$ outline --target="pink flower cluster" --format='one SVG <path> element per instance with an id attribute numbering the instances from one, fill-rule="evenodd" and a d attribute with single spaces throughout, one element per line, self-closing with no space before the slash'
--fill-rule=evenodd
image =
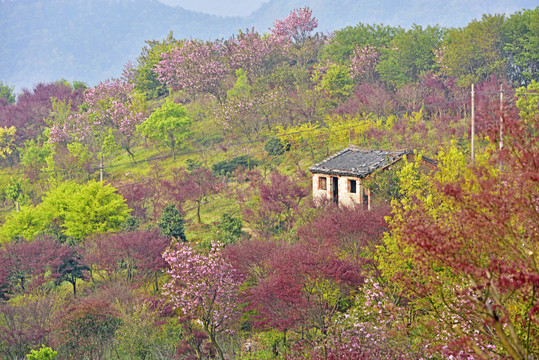
<path id="1" fill-rule="evenodd" d="M 223 58 L 225 54 L 225 47 L 221 41 L 207 42 L 203 42 L 195 40 L 189 40 L 184 42 L 180 48 L 173 49 L 168 53 L 161 54 L 162 60 L 156 65 L 155 70 L 159 80 L 176 90 L 186 90 L 191 93 L 207 93 L 215 95 L 220 100 L 224 94 L 222 83 L 229 72 Z"/>
<path id="2" fill-rule="evenodd" d="M 70 116 L 67 121 L 55 124 L 50 128 L 49 142 L 54 143 L 63 142 L 67 142 L 75 140 L 82 141 L 88 141 L 94 136 L 99 137 L 99 134 L 103 134 L 105 128 L 112 128 L 115 133 L 122 137 L 124 141 L 128 141 L 136 130 L 136 126 L 144 121 L 145 117 L 144 113 L 139 111 L 134 107 L 132 94 L 134 88 L 134 84 L 122 79 L 111 79 L 100 83 L 93 88 L 87 89 L 84 95 L 84 103 L 81 107 L 81 111 Z"/>
<path id="3" fill-rule="evenodd" d="M 361 81 L 372 82 L 375 76 L 376 66 L 380 60 L 379 53 L 375 47 L 371 46 L 367 46 L 360 48 L 356 48 L 350 58 L 351 63 L 350 68 L 350 72 L 352 77 L 357 80 Z"/>
<path id="4" fill-rule="evenodd" d="M 278 58 L 284 56 L 288 53 L 289 46 L 288 42 L 284 41 L 283 37 L 272 35 L 261 37 L 257 32 L 253 31 L 240 32 L 238 36 L 233 36 L 226 44 L 231 70 L 244 69 L 251 79 L 263 73 L 264 70 L 270 67 L 272 61 L 277 61 Z"/>
<path id="5" fill-rule="evenodd" d="M 301 46 L 313 30 L 318 26 L 318 22 L 316 18 L 312 17 L 312 10 L 307 7 L 295 9 L 283 20 L 276 20 L 273 25 L 273 29 L 270 29 L 273 34 L 279 37 L 283 37 L 295 43 L 296 45 Z"/>
<path id="6" fill-rule="evenodd" d="M 163 257 L 170 267 L 167 271 L 171 278 L 163 287 L 163 293 L 171 302 L 175 309 L 179 309 L 183 315 L 195 317 L 208 327 L 216 331 L 224 331 L 235 320 L 238 313 L 237 293 L 241 282 L 234 268 L 223 258 L 220 244 L 214 244 L 208 255 L 199 254 L 186 244 L 179 243 L 164 253 Z"/>

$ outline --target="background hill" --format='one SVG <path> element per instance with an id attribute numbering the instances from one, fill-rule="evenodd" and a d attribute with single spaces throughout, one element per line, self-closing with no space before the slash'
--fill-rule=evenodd
<path id="1" fill-rule="evenodd" d="M 421 24 L 437 24 L 448 27 L 464 26 L 469 21 L 486 13 L 511 13 L 522 8 L 531 8 L 536 5 L 534 1 L 528 0 L 507 1 L 503 0 L 486 1 L 464 0 L 442 1 L 410 0 L 406 1 L 384 0 L 310 0 L 273 0 L 266 3 L 248 17 L 229 17 L 210 15 L 167 5 L 155 0 L 1 0 L 0 7 L 2 18 L 0 25 L 0 79 L 9 85 L 14 85 L 17 91 L 24 87 L 30 87 L 39 82 L 47 82 L 64 78 L 68 80 L 80 80 L 92 85 L 107 78 L 120 75 L 123 64 L 137 57 L 146 40 L 162 39 L 173 29 L 176 38 L 191 38 L 210 39 L 227 37 L 241 29 L 253 27 L 260 31 L 266 31 L 275 19 L 284 18 L 291 9 L 307 5 L 311 7 L 320 24 L 319 31 L 330 31 L 359 23 L 382 23 L 407 27 L 414 23 Z"/>

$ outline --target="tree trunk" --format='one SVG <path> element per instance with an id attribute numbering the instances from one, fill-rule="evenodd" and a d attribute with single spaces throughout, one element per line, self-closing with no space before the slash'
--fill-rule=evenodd
<path id="1" fill-rule="evenodd" d="M 197 220 L 198 224 L 201 224 L 200 207 L 201 209 L 201 201 L 197 201 Z"/>

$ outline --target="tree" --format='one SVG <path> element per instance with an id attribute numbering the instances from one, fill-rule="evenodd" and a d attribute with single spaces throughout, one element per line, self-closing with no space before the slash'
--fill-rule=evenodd
<path id="1" fill-rule="evenodd" d="M 169 52 L 176 47 L 181 45 L 181 41 L 175 39 L 171 30 L 165 39 L 160 41 L 156 40 L 145 40 L 146 45 L 142 49 L 141 53 L 137 59 L 137 66 L 135 70 L 136 75 L 135 76 L 136 90 L 145 94 L 147 99 L 154 98 L 165 95 L 168 93 L 165 85 L 160 82 L 154 69 L 158 62 L 162 60 L 161 54 Z"/>
<path id="2" fill-rule="evenodd" d="M 14 93 L 14 86 L 10 86 L 6 84 L 5 85 L 3 81 L 0 81 L 0 98 L 5 100 L 9 104 L 14 104 L 16 100 L 16 97 Z"/>
<path id="3" fill-rule="evenodd" d="M 539 31 L 539 8 L 516 12 L 511 15 L 502 26 L 502 30 L 504 39 L 504 46 L 503 51 L 508 60 L 508 77 L 515 85 L 525 85 L 529 84 L 531 80 L 539 81 L 539 40 L 536 35 Z"/>
<path id="4" fill-rule="evenodd" d="M 116 193 L 116 189 L 110 185 L 104 185 L 98 182 L 93 181 L 81 186 L 73 182 L 65 182 L 45 194 L 42 203 L 36 206 L 22 206 L 21 211 L 9 215 L 1 229 L 1 234 L 4 239 L 11 239 L 17 237 L 23 237 L 30 240 L 36 235 L 46 230 L 56 218 L 57 219 L 62 233 L 75 239 L 80 240 L 87 236 L 119 229 L 129 214 L 129 210 L 122 196 Z"/>
<path id="5" fill-rule="evenodd" d="M 284 60 L 288 50 L 287 42 L 280 36 L 272 35 L 266 35 L 262 36 L 253 30 L 240 31 L 238 35 L 233 35 L 225 44 L 231 69 L 238 71 L 240 69 L 246 73 L 251 84 L 253 84 L 256 78 L 263 75 L 268 75 L 275 66 Z"/>
<path id="6" fill-rule="evenodd" d="M 389 48 L 382 50 L 380 61 L 376 67 L 381 79 L 387 84 L 397 88 L 407 83 L 416 81 L 419 75 L 423 72 L 434 70 L 436 66 L 434 54 L 434 50 L 438 48 L 444 31 L 438 26 L 428 26 L 424 28 L 418 25 L 414 25 L 411 29 L 396 35 L 391 42 Z"/>
<path id="7" fill-rule="evenodd" d="M 79 187 L 73 195 L 68 199 L 66 208 L 63 212 L 60 210 L 59 214 L 63 221 L 64 234 L 78 239 L 82 239 L 90 235 L 112 231 L 120 228 L 127 217 L 130 211 L 125 204 L 125 200 L 117 193 L 115 188 L 110 185 L 104 185 L 98 182 L 90 182 L 87 184 Z M 44 207 L 60 199 L 54 197 L 61 195 L 58 193 L 50 193 L 44 201 Z"/>
<path id="8" fill-rule="evenodd" d="M 381 24 L 374 25 L 359 23 L 358 25 L 352 26 L 348 26 L 335 32 L 331 40 L 325 45 L 320 58 L 341 64 L 346 65 L 357 49 L 361 49 L 367 47 L 378 49 L 388 48 L 390 43 L 397 34 L 405 31 L 399 27 L 385 26 Z"/>
<path id="9" fill-rule="evenodd" d="M 299 212 L 299 206 L 301 202 L 309 193 L 308 188 L 302 183 L 300 179 L 287 176 L 282 174 L 277 171 L 273 171 L 270 176 L 270 180 L 269 184 L 262 182 L 252 184 L 260 199 L 257 204 L 252 204 L 244 209 L 245 220 L 249 222 L 254 230 L 262 236 L 268 236 L 281 231 L 289 231 L 294 225 Z"/>
<path id="10" fill-rule="evenodd" d="M 502 55 L 503 46 L 502 35 L 502 29 L 505 19 L 503 15 L 483 15 L 482 20 L 475 20 L 471 22 L 464 28 L 453 29 L 449 31 L 443 43 L 438 57 L 437 62 L 446 74 L 456 78 L 461 86 L 467 87 L 473 83 L 478 83 L 493 74 L 501 77 L 505 76 L 507 63 Z"/>
<path id="11" fill-rule="evenodd" d="M 0 127 L 9 127 L 14 126 L 17 130 L 15 141 L 16 146 L 22 146 L 25 140 L 33 139 L 37 140 L 43 133 L 47 127 L 45 120 L 49 116 L 52 109 L 53 98 L 71 105 L 71 110 L 75 110 L 82 102 L 83 93 L 79 90 L 73 90 L 70 86 L 60 83 L 50 83 L 46 84 L 40 83 L 35 86 L 32 90 L 24 89 L 20 93 L 16 104 L 0 107 Z"/>
<path id="12" fill-rule="evenodd" d="M 199 94 L 211 94 L 215 96 L 219 102 L 224 101 L 226 90 L 224 89 L 223 82 L 228 74 L 228 70 L 225 62 L 223 58 L 225 51 L 222 41 L 204 42 L 196 40 L 188 40 L 183 42 L 179 48 L 174 48 L 170 52 L 161 54 L 162 60 L 158 62 L 155 68 L 159 80 L 175 90 L 184 90 L 193 96 Z"/>
<path id="13" fill-rule="evenodd" d="M 10 127 L 0 127 L 0 157 L 5 159 L 13 153 L 14 148 L 14 144 L 16 129 L 13 125 Z"/>
<path id="14" fill-rule="evenodd" d="M 243 226 L 241 219 L 234 217 L 228 213 L 224 213 L 221 217 L 221 220 L 217 227 L 218 227 L 219 231 L 219 238 L 221 242 L 225 245 L 233 244 L 235 242 L 242 236 L 245 234 L 242 230 Z"/>
<path id="15" fill-rule="evenodd" d="M 370 83 L 376 81 L 378 76 L 376 72 L 376 67 L 379 62 L 379 58 L 380 56 L 379 51 L 377 48 L 368 45 L 361 48 L 357 47 L 354 51 L 350 57 L 350 76 L 358 82 L 366 82 Z"/>
<path id="16" fill-rule="evenodd" d="M 31 350 L 29 354 L 26 355 L 28 360 L 53 360 L 57 357 L 57 352 L 53 350 L 49 347 L 42 345 L 42 348 L 38 350 Z"/>
<path id="17" fill-rule="evenodd" d="M 197 223 L 202 224 L 201 220 L 200 211 L 202 203 L 210 196 L 218 193 L 221 191 L 223 183 L 216 177 L 212 171 L 204 167 L 198 167 L 189 172 L 184 169 L 177 169 L 175 176 L 180 179 L 178 184 L 180 192 L 185 193 L 185 199 L 192 201 L 196 204 Z"/>
<path id="18" fill-rule="evenodd" d="M 0 302 L 0 345 L 0 355 L 4 359 L 16 360 L 23 359 L 30 350 L 48 342 L 51 331 L 51 324 L 54 320 L 55 310 L 58 300 L 50 295 L 41 297 L 27 296 L 21 297 L 18 301 L 12 302 L 4 301 Z"/>
<path id="19" fill-rule="evenodd" d="M 104 272 L 108 275 L 113 278 L 122 271 L 127 272 L 127 280 L 132 281 L 137 277 L 153 280 L 155 293 L 159 290 L 158 283 L 158 278 L 161 273 L 166 267 L 166 262 L 162 259 L 162 254 L 170 244 L 170 237 L 166 237 L 159 233 L 159 229 L 151 230 L 139 230 L 124 232 L 113 234 L 104 234 L 88 239 L 85 243 L 87 263 L 92 265 L 99 272 Z"/>
<path id="20" fill-rule="evenodd" d="M 146 106 L 144 99 L 133 92 L 135 85 L 126 78 L 113 79 L 102 82 L 93 88 L 87 89 L 84 94 L 84 104 L 79 112 L 71 116 L 56 117 L 50 120 L 51 130 L 50 142 L 55 143 L 62 141 L 78 141 L 86 144 L 91 152 L 99 156 L 110 155 L 116 146 L 122 148 L 134 159 L 134 155 L 131 151 L 132 142 L 137 125 L 144 121 Z M 131 70 L 128 64 L 125 70 L 128 74 Z"/>
<path id="21" fill-rule="evenodd" d="M 187 241 L 185 234 L 183 218 L 180 213 L 173 204 L 168 204 L 164 209 L 160 219 L 157 225 L 160 230 L 162 235 L 169 238 L 174 238 L 183 242 Z"/>
<path id="22" fill-rule="evenodd" d="M 143 135 L 148 137 L 153 140 L 170 148 L 173 156 L 175 158 L 175 151 L 185 146 L 183 142 L 190 134 L 189 126 L 191 125 L 192 121 L 183 105 L 174 103 L 171 99 L 167 98 L 164 104 L 153 112 L 144 122 L 140 124 L 137 128 Z"/>
<path id="23" fill-rule="evenodd" d="M 61 261 L 59 265 L 54 269 L 56 278 L 55 283 L 59 285 L 66 281 L 72 284 L 74 298 L 77 296 L 77 289 L 76 284 L 78 279 L 87 280 L 87 272 L 91 269 L 84 261 L 81 255 L 81 249 L 74 246 L 64 245 L 64 246 L 61 256 L 59 257 Z"/>
<path id="24" fill-rule="evenodd" d="M 292 42 L 297 48 L 301 48 L 308 38 L 310 34 L 318 25 L 318 21 L 312 15 L 312 10 L 306 6 L 305 8 L 293 9 L 291 12 L 284 20 L 275 20 L 272 29 L 270 29 L 273 35 L 284 38 Z"/>
<path id="25" fill-rule="evenodd" d="M 186 244 L 178 243 L 162 255 L 171 268 L 167 271 L 171 278 L 163 287 L 163 293 L 171 302 L 175 309 L 179 309 L 184 316 L 191 316 L 200 321 L 206 333 L 217 350 L 220 359 L 226 359 L 217 338 L 218 334 L 226 330 L 230 331 L 239 314 L 238 310 L 237 293 L 239 289 L 240 282 L 236 275 L 235 270 L 223 257 L 219 244 L 214 244 L 207 256 L 198 254 Z"/>
<path id="26" fill-rule="evenodd" d="M 107 352 L 111 350 L 113 346 L 115 333 L 121 324 L 121 320 L 118 313 L 114 310 L 110 304 L 105 301 L 87 298 L 66 308 L 62 313 L 54 327 L 54 341 L 61 358 L 70 359 L 81 359 L 85 358 L 95 360 L 102 359 L 106 357 Z"/>
<path id="27" fill-rule="evenodd" d="M 423 303 L 442 327 L 437 333 L 447 335 L 442 340 L 446 345 L 446 356 L 464 351 L 479 357 L 505 357 L 513 359 L 526 359 L 539 353 L 536 340 L 539 333 L 539 323 L 536 317 L 539 301 L 536 293 L 538 274 L 536 247 L 539 219 L 536 206 L 538 190 L 539 161 L 534 155 L 539 149 L 537 137 L 538 122 L 531 123 L 508 115 L 505 119 L 504 148 L 492 156 L 477 157 L 474 166 L 466 166 L 463 156 L 453 149 L 440 157 L 439 170 L 432 179 L 409 172 L 403 187 L 407 199 L 394 207 L 395 216 L 390 225 L 392 237 L 385 239 L 387 248 L 399 249 L 398 259 L 409 259 L 405 266 L 401 260 L 385 266 L 390 268 L 399 262 L 402 268 L 395 275 L 408 291 L 429 300 Z"/>

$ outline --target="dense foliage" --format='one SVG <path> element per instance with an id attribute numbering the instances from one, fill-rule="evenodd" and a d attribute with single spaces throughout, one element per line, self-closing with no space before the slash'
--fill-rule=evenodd
<path id="1" fill-rule="evenodd" d="M 539 105 L 536 57 L 538 9 L 506 15 L 487 15 L 459 29 L 415 25 L 410 28 L 361 24 L 328 34 L 316 33 L 318 23 L 309 8 L 302 8 L 275 22 L 268 35 L 245 29 L 228 39 L 209 41 L 175 39 L 172 33 L 161 41 L 148 41 L 135 65 L 125 66 L 123 78 L 106 80 L 91 89 L 78 82 L 41 84 L 14 97 L 11 88 L 0 82 L 0 159 L 4 181 L 0 182 L 0 353 L 2 358 L 131 359 L 531 359 L 539 356 L 538 283 Z M 411 156 L 354 184 L 373 194 L 367 205 L 340 206 L 311 198 L 312 179 L 305 169 L 351 144 L 368 149 L 412 149 Z M 472 159 L 470 116 L 475 115 Z M 474 83 L 473 106 L 470 87 Z"/>

